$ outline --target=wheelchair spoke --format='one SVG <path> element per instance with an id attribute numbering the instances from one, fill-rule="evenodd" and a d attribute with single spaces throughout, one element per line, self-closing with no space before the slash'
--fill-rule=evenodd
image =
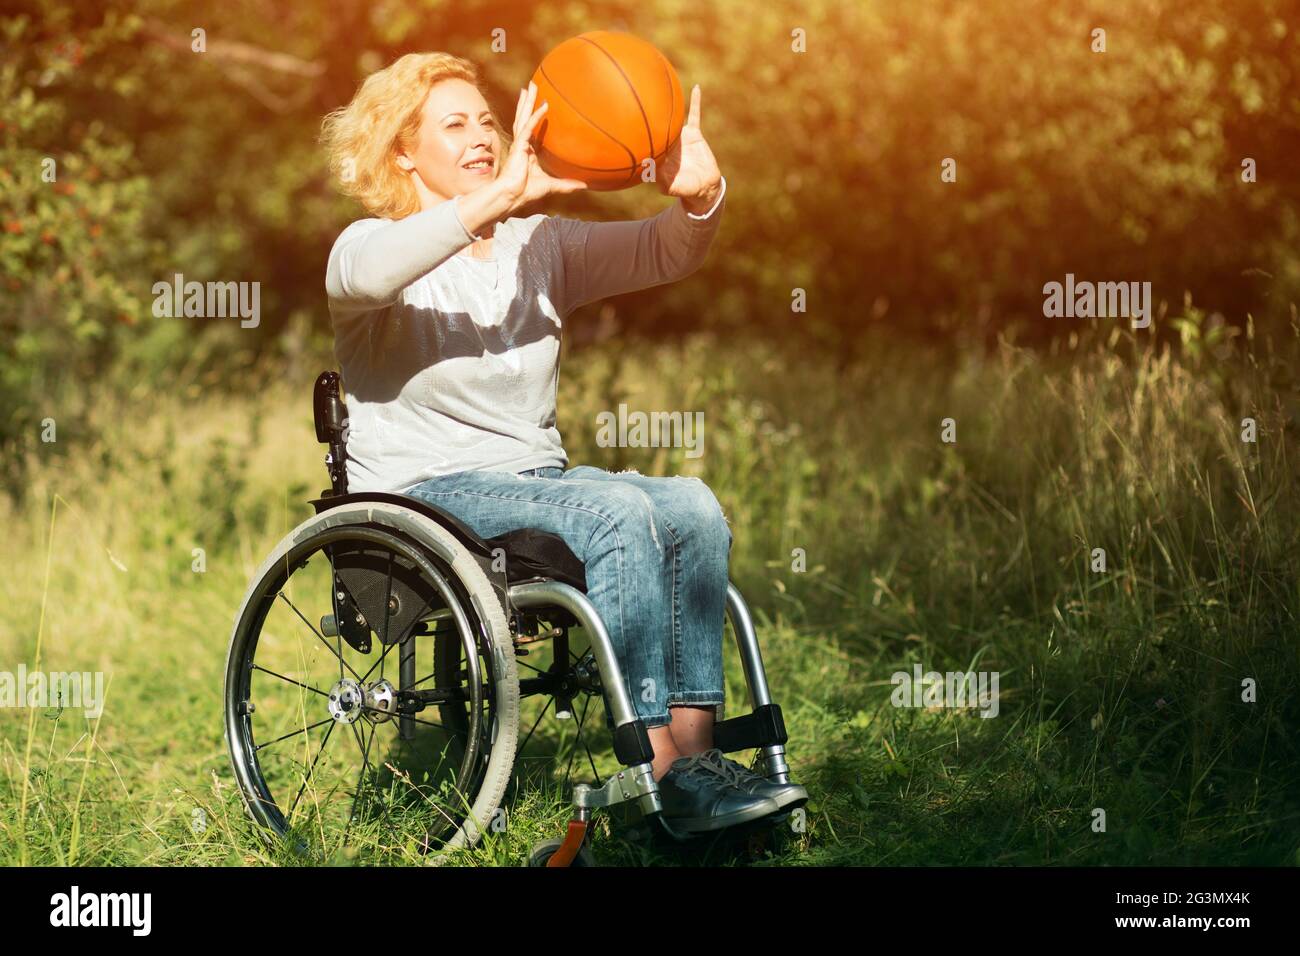
<path id="1" fill-rule="evenodd" d="M 254 747 L 255 752 L 259 751 L 274 744 L 298 735 L 306 733 L 326 723 L 332 722 L 332 718 L 328 717 L 323 720 L 308 726 Z"/>
<path id="2" fill-rule="evenodd" d="M 383 664 L 386 657 L 393 647 L 400 642 L 392 642 L 385 645 L 384 649 L 381 653 L 380 659 L 372 665 L 361 679 L 362 683 L 367 680 L 377 667 L 380 668 L 380 679 L 383 679 Z M 426 599 L 419 613 L 421 613 L 430 606 L 428 599 Z M 385 633 L 387 630 L 387 620 L 385 626 Z M 418 621 L 419 614 L 416 617 Z"/>
<path id="3" fill-rule="evenodd" d="M 423 725 L 433 727 L 446 733 L 450 733 L 445 726 L 418 718 L 408 714 L 402 714 L 401 717 Z M 389 712 L 363 704 L 360 704 L 363 710 L 381 714 L 385 714 Z"/>
<path id="4" fill-rule="evenodd" d="M 351 666 L 347 664 L 340 651 L 331 646 L 315 627 L 284 594 L 281 590 L 278 595 L 312 631 L 324 646 L 340 661 L 340 680 L 343 679 L 343 668 L 346 667 L 359 681 L 363 680 Z M 335 621 L 339 620 L 336 615 Z"/>
<path id="5" fill-rule="evenodd" d="M 589 761 L 593 774 L 594 780 L 599 784 L 600 776 L 588 743 L 584 739 L 583 745 Z M 584 704 L 584 708 L 579 727 L 581 732 L 582 721 L 585 721 L 586 708 L 592 698 L 589 696 Z"/>
<path id="6" fill-rule="evenodd" d="M 370 775 L 370 766 L 368 758 L 370 747 L 373 742 L 375 729 L 372 727 L 369 741 L 362 745 L 363 731 L 358 731 L 355 723 L 350 725 L 355 739 L 361 752 L 363 763 L 354 792 L 352 805 L 343 838 L 343 845 L 346 846 L 351 826 Z"/>
<path id="7" fill-rule="evenodd" d="M 366 754 L 365 748 L 362 742 L 362 738 L 355 722 L 347 725 L 350 729 L 354 740 L 357 744 L 359 753 L 365 758 Z"/>
<path id="8" fill-rule="evenodd" d="M 517 666 L 524 667 L 537 673 L 543 675 L 545 675 L 547 672 L 540 669 L 531 665 L 525 663 L 521 661 L 517 661 Z"/>
<path id="9" fill-rule="evenodd" d="M 327 693 L 316 688 L 291 679 L 259 665 L 253 663 L 252 668 L 268 674 L 288 683 L 298 686 L 317 694 L 328 697 Z"/>
<path id="10" fill-rule="evenodd" d="M 567 768 L 563 785 L 566 790 L 569 786 L 574 759 L 576 758 L 578 745 L 581 744 L 587 752 L 594 774 L 595 772 L 595 764 L 589 749 L 584 741 L 582 733 L 587 710 L 592 697 L 588 695 L 584 701 L 582 711 L 577 724 L 575 740 Z M 597 772 L 595 777 L 599 782 L 599 776 Z"/>
<path id="11" fill-rule="evenodd" d="M 536 720 L 517 748 L 517 753 L 520 759 L 524 759 L 524 752 L 527 744 L 534 732 L 548 712 L 555 699 L 554 695 L 551 695 L 541 710 Z"/>
<path id="12" fill-rule="evenodd" d="M 323 736 L 318 750 L 309 767 L 307 772 L 290 808 L 288 819 L 291 823 L 296 808 L 314 772 L 317 763 L 322 755 L 334 728 L 338 724 L 331 719 L 328 727 Z"/>
<path id="13" fill-rule="evenodd" d="M 372 664 L 363 677 L 359 678 L 363 683 L 367 680 L 377 667 L 380 669 L 380 679 L 383 680 L 383 664 L 388 654 L 395 645 L 396 647 L 396 641 L 392 644 L 386 644 L 380 656 L 379 660 Z"/>

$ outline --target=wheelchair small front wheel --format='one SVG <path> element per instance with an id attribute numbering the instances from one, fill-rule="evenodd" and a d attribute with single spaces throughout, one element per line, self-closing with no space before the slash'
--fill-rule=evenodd
<path id="1" fill-rule="evenodd" d="M 527 866 L 532 867 L 547 867 L 551 859 L 562 844 L 563 839 L 548 839 L 535 844 L 531 850 Z M 593 867 L 597 866 L 594 856 L 585 844 L 578 851 L 574 859 L 569 865 L 575 867 Z"/>
<path id="2" fill-rule="evenodd" d="M 347 845 L 383 850 L 412 845 L 437 852 L 474 845 L 493 820 L 513 769 L 519 722 L 518 673 L 508 623 L 491 584 L 475 557 L 447 530 L 416 511 L 388 503 L 362 502 L 333 508 L 307 520 L 283 539 L 257 572 L 236 620 L 225 673 L 225 734 L 233 768 L 247 811 L 267 833 L 330 854 Z M 435 641 L 457 643 L 461 666 L 450 672 L 435 665 Z M 461 719 L 449 724 L 440 719 L 452 706 Z"/>

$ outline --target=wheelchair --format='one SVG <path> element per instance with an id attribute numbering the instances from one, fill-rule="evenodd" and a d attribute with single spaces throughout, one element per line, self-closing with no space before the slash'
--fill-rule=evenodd
<path id="1" fill-rule="evenodd" d="M 487 831 L 504 829 L 501 804 L 524 747 L 547 712 L 565 721 L 598 694 L 604 705 L 618 769 L 602 782 L 588 747 L 595 783 L 574 783 L 567 833 L 534 846 L 529 863 L 538 866 L 593 865 L 588 845 L 593 811 L 603 809 L 681 842 L 695 839 L 663 817 L 647 730 L 636 714 L 606 627 L 587 596 L 583 565 L 559 536 L 525 528 L 485 541 L 457 518 L 413 496 L 347 492 L 346 412 L 337 371 L 325 371 L 315 381 L 313 404 L 317 440 L 329 447 L 325 459 L 331 487 L 310 501 L 316 513 L 288 533 L 256 571 L 234 622 L 224 681 L 224 735 L 243 803 L 265 839 L 306 848 L 308 839 L 347 842 L 363 828 L 442 863 L 455 850 L 473 847 Z M 778 783 L 789 782 L 782 711 L 771 697 L 750 612 L 738 588 L 729 583 L 726 608 L 737 643 L 753 710 L 715 723 L 715 745 L 725 753 L 755 749 L 755 771 Z M 550 696 L 531 730 L 520 740 L 520 700 L 535 695 Z M 581 627 L 590 646 L 581 655 L 570 648 L 570 628 Z M 547 641 L 553 658 L 544 670 L 526 662 Z M 796 806 L 785 809 L 770 828 L 786 825 Z M 569 767 L 579 754 L 574 740 Z"/>

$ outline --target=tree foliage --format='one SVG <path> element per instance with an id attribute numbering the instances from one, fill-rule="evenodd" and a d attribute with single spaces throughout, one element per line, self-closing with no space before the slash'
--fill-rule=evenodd
<path id="1" fill-rule="evenodd" d="M 332 191 L 316 139 L 323 113 L 347 100 L 365 74 L 412 50 L 447 49 L 481 64 L 490 98 L 508 121 L 516 95 L 549 47 L 590 29 L 624 29 L 653 40 L 703 96 L 703 128 L 729 181 L 728 218 L 704 277 L 626 297 L 614 313 L 623 330 L 668 334 L 694 327 L 804 339 L 850 352 L 865 322 L 941 340 L 1017 327 L 1022 338 L 1048 338 L 1069 330 L 1042 317 L 1042 285 L 1070 273 L 1099 281 L 1151 281 L 1161 299 L 1266 322 L 1286 315 L 1300 288 L 1297 146 L 1300 141 L 1300 0 L 1182 3 L 1172 0 L 1034 0 L 768 3 L 662 0 L 544 4 L 434 0 L 339 0 L 333 3 L 17 0 L 0 21 L 0 361 L 1 437 L 29 431 L 44 396 L 88 380 L 159 381 L 178 374 L 208 384 L 272 351 L 329 339 L 322 278 L 329 245 L 347 222 L 363 214 Z M 255 330 L 221 319 L 158 319 L 151 313 L 152 285 L 180 273 L 188 279 L 261 282 L 264 319 Z M 587 218 L 639 218 L 662 208 L 662 197 L 648 188 L 567 198 L 544 211 Z M 806 290 L 808 312 L 791 312 L 793 289 Z M 955 182 L 940 176 L 944 159 L 955 160 Z M 1257 182 L 1242 181 L 1246 159 L 1255 162 Z"/>

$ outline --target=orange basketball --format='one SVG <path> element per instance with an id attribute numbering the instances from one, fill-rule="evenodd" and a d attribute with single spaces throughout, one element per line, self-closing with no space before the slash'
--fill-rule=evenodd
<path id="1" fill-rule="evenodd" d="M 678 138 L 685 119 L 685 103 L 677 73 L 665 56 L 652 44 L 626 32 L 591 31 L 562 42 L 545 56 L 532 78 L 538 90 L 534 108 L 549 104 L 532 140 L 541 168 L 554 177 L 582 180 L 593 190 L 618 190 L 642 183 L 643 161 L 651 157 L 658 164 Z"/>

